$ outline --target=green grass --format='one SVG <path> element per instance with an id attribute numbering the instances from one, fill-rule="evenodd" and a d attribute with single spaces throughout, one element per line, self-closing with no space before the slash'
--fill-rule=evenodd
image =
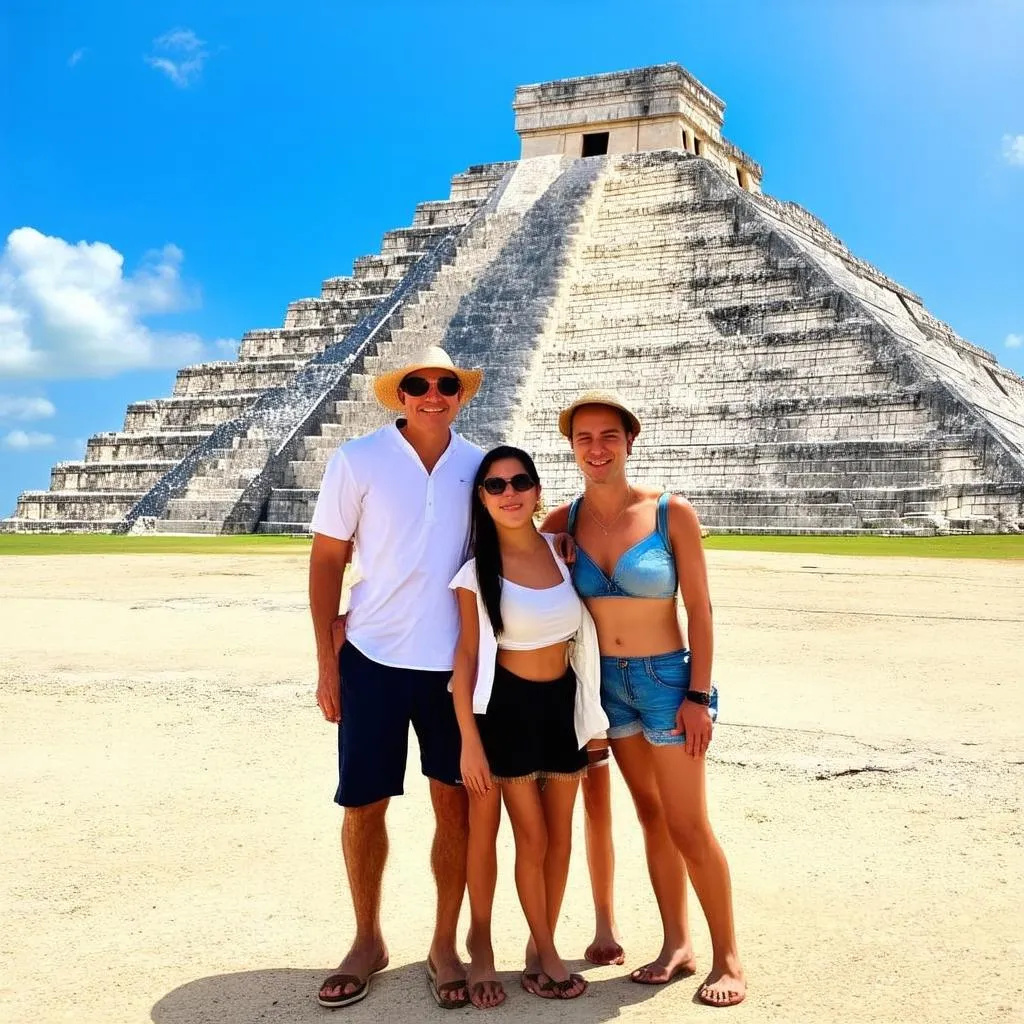
<path id="1" fill-rule="evenodd" d="M 0 557 L 13 555 L 113 554 L 260 554 L 301 553 L 308 550 L 310 538 L 301 536 L 240 535 L 203 537 L 167 536 L 118 536 L 103 534 L 0 534 Z"/>
<path id="2" fill-rule="evenodd" d="M 924 538 L 868 536 L 763 536 L 717 535 L 706 538 L 705 547 L 710 550 L 758 551 L 824 555 L 902 557 L 1024 559 L 1024 536 L 963 536 Z M 22 535 L 0 533 L 0 555 L 115 554 L 273 554 L 306 552 L 309 544 L 309 537 L 250 535 L 206 537 L 148 536 L 121 536 L 81 534 Z"/>
<path id="3" fill-rule="evenodd" d="M 757 551 L 851 556 L 1006 559 L 1024 559 L 1024 535 L 995 535 L 928 537 L 845 536 L 768 536 L 714 535 L 705 539 L 705 548 L 711 550 Z"/>

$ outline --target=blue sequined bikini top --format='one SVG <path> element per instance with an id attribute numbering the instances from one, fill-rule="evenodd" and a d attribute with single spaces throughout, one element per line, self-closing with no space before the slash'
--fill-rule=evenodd
<path id="1" fill-rule="evenodd" d="M 670 495 L 666 492 L 661 495 L 657 504 L 656 529 L 627 550 L 619 557 L 610 579 L 580 545 L 576 545 L 576 558 L 571 570 L 573 583 L 579 595 L 584 598 L 612 597 L 670 598 L 675 596 L 678 580 L 668 532 L 668 503 Z M 574 535 L 581 497 L 577 497 L 570 505 L 568 520 L 568 532 Z"/>

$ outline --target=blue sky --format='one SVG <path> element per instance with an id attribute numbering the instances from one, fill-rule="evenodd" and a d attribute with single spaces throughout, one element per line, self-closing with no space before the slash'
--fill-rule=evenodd
<path id="1" fill-rule="evenodd" d="M 128 402 L 169 394 L 178 365 L 221 357 L 246 329 L 280 325 L 288 301 L 318 294 L 322 278 L 350 272 L 354 257 L 377 251 L 383 231 L 409 224 L 416 202 L 447 197 L 449 178 L 471 164 L 518 156 L 511 106 L 515 85 L 677 60 L 727 102 L 725 134 L 765 166 L 764 190 L 815 212 L 859 255 L 919 294 L 934 313 L 1021 374 L 1024 366 L 1024 2 L 803 2 L 536 2 L 300 3 L 5 0 L 0 18 L 0 515 L 11 512 L 19 490 L 46 487 L 52 462 L 82 457 L 84 439 L 96 431 L 120 429 Z"/>

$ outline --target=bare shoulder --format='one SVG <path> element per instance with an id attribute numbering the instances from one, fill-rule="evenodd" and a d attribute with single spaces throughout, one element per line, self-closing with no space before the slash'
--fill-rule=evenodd
<path id="1" fill-rule="evenodd" d="M 568 532 L 568 527 L 569 503 L 565 503 L 555 508 L 548 512 L 540 526 L 541 532 L 552 534 L 556 534 Z"/>
<path id="2" fill-rule="evenodd" d="M 696 511 L 690 503 L 680 495 L 672 494 L 669 500 L 668 509 L 669 527 L 670 531 L 681 531 L 686 533 L 695 532 L 698 537 L 704 535 Z"/>

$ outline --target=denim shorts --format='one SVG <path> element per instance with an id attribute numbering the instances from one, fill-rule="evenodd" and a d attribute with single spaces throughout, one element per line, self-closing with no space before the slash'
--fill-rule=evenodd
<path id="1" fill-rule="evenodd" d="M 622 658 L 611 656 L 601 656 L 601 701 L 609 720 L 608 738 L 619 739 L 642 733 L 649 743 L 656 745 L 684 744 L 686 735 L 672 735 L 678 711 L 690 684 L 690 650 L 682 649 L 654 656 Z M 712 686 L 710 712 L 713 721 L 718 717 L 718 691 Z"/>

